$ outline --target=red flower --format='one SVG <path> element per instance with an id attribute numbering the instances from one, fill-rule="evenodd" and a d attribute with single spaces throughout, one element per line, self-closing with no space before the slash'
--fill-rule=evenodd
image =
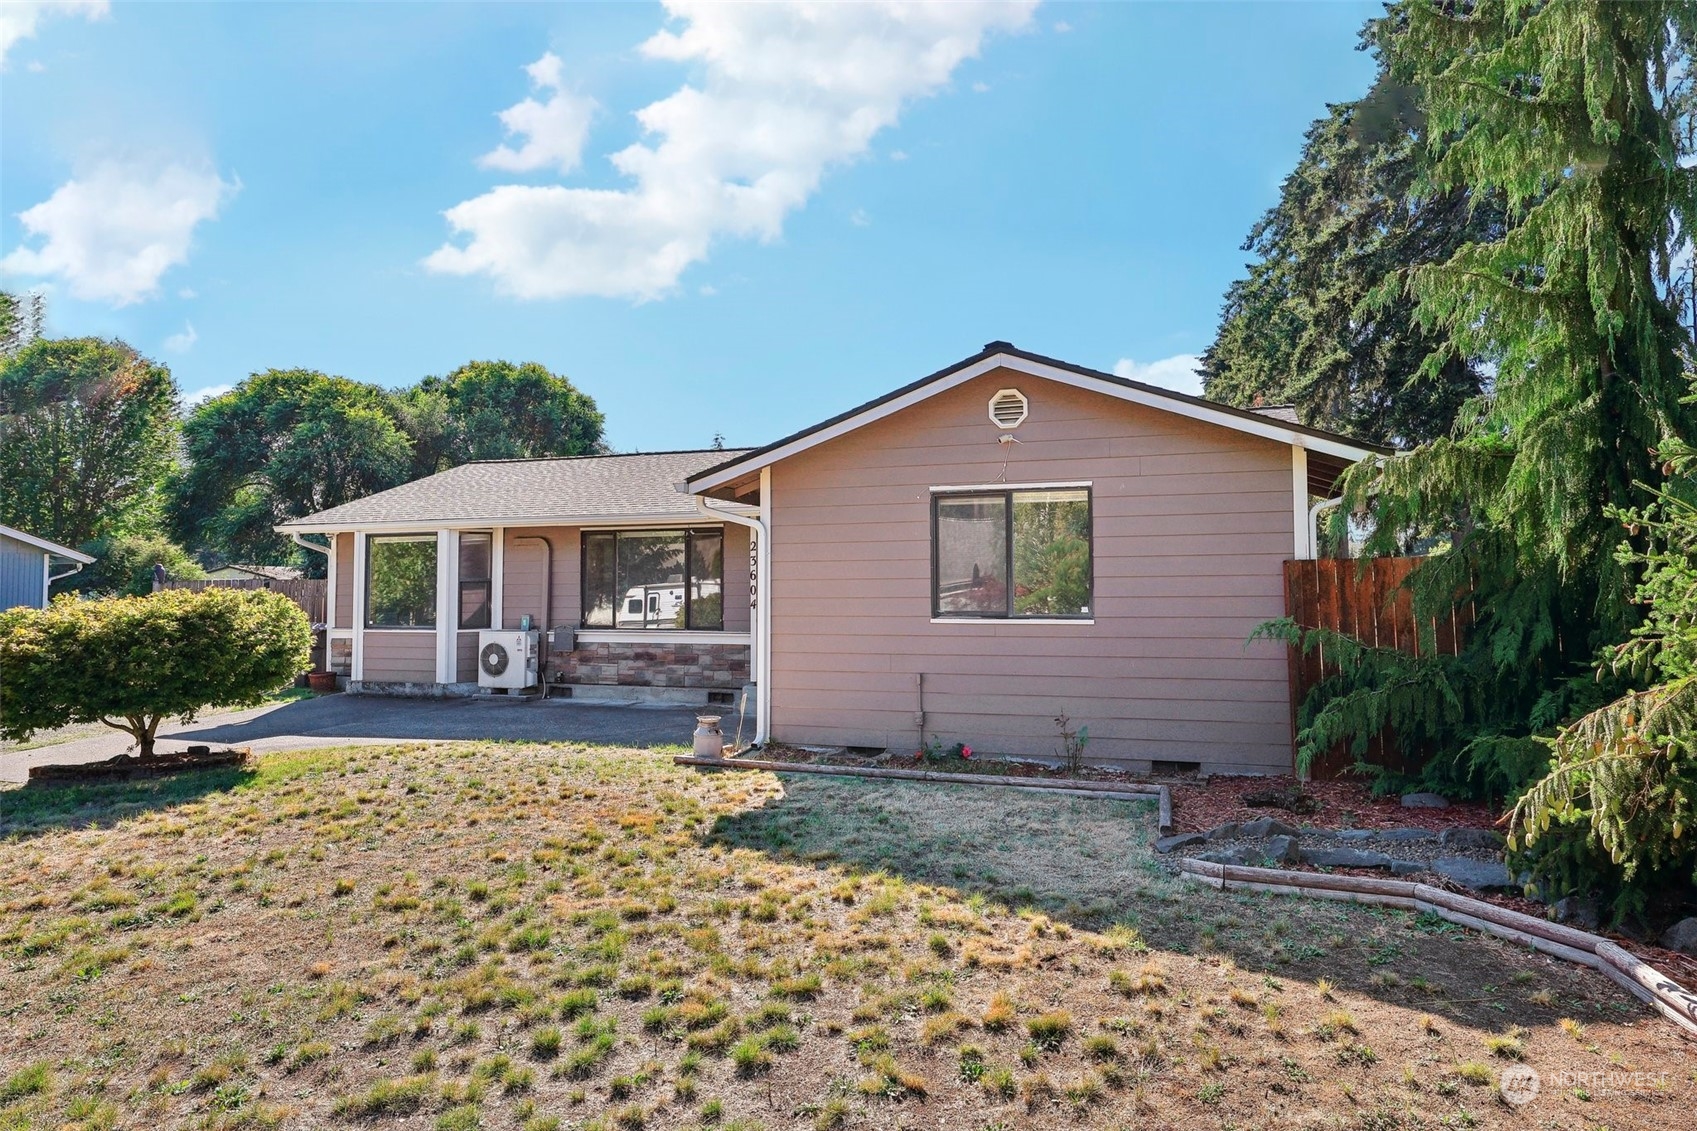
<path id="1" fill-rule="evenodd" d="M 972 751 L 970 747 L 963 744 L 961 748 L 961 757 L 964 759 L 970 759 L 972 756 Z"/>

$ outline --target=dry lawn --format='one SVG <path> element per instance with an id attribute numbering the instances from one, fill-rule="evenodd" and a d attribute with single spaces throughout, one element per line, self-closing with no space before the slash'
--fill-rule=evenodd
<path id="1" fill-rule="evenodd" d="M 973 788 L 682 770 L 657 753 L 551 747 L 399 746 L 269 756 L 255 772 L 212 772 L 135 785 L 0 794 L 0 1128 L 223 1127 L 607 1128 L 1194 1128 L 1683 1127 L 1695 1093 L 1691 1047 L 1599 976 L 1411 915 L 1181 886 L 1149 853 L 1149 807 Z M 1497 1097 L 1499 1072 L 1521 1063 L 1544 1075 L 1543 1093 L 1519 1110 Z"/>

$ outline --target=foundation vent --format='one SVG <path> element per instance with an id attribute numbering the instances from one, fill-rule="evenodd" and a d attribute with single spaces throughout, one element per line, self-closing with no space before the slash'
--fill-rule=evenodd
<path id="1" fill-rule="evenodd" d="M 999 428 L 1006 430 L 1017 428 L 1028 416 L 1028 401 L 1025 395 L 1016 389 L 1009 388 L 1000 390 L 989 400 L 989 418 Z"/>

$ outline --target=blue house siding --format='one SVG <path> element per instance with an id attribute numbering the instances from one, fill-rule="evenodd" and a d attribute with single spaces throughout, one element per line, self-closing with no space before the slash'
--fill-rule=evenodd
<path id="1" fill-rule="evenodd" d="M 44 605 L 44 551 L 4 535 L 0 533 L 0 610 L 17 606 L 40 607 Z"/>

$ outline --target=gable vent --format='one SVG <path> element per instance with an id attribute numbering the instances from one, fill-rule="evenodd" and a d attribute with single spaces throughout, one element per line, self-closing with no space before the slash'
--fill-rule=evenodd
<path id="1" fill-rule="evenodd" d="M 1010 430 L 1016 428 L 1028 417 L 1028 401 L 1025 395 L 1016 389 L 1009 388 L 998 391 L 989 401 L 989 418 L 999 429 Z"/>

